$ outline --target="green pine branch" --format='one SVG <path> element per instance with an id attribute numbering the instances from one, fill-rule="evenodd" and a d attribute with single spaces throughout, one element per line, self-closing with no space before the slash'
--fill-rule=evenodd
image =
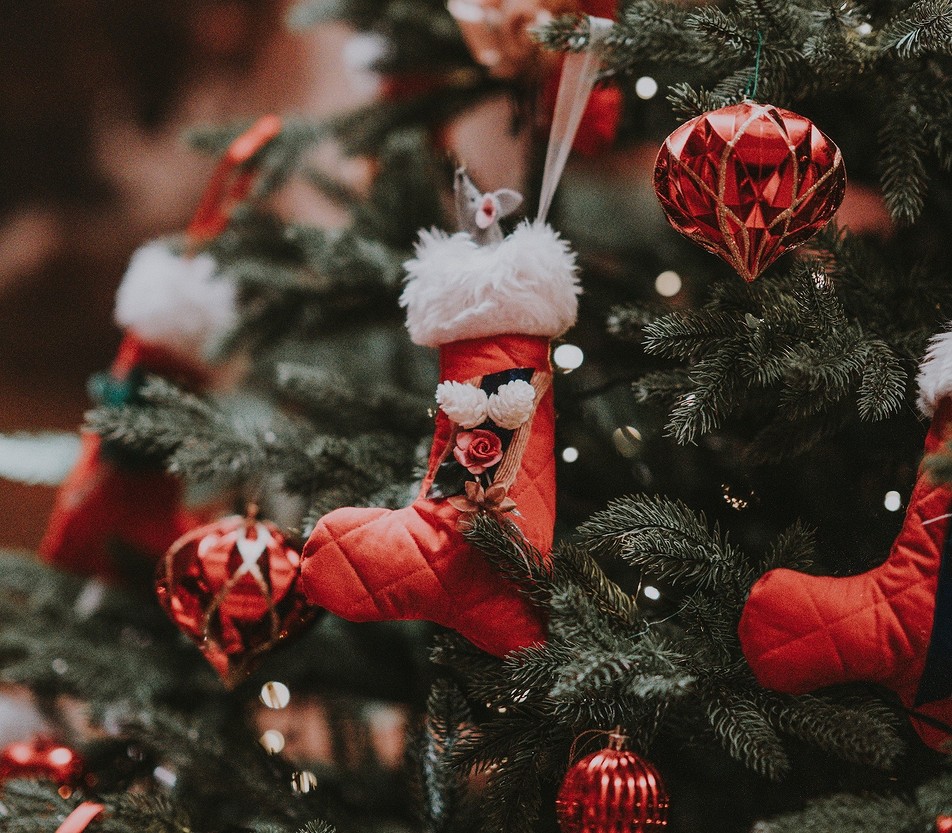
<path id="1" fill-rule="evenodd" d="M 756 704 L 746 697 L 730 692 L 723 692 L 708 706 L 707 715 L 713 732 L 731 756 L 755 771 L 773 780 L 781 780 L 790 770 L 791 766 L 789 758 L 778 735 Z"/>
<path id="2" fill-rule="evenodd" d="M 898 55 L 903 58 L 915 57 L 928 52 L 936 52 L 948 54 L 952 51 L 952 3 L 947 0 L 918 0 L 888 24 L 884 29 L 882 35 L 882 44 L 884 48 L 895 50 Z"/>
<path id="3" fill-rule="evenodd" d="M 427 833 L 449 833 L 461 801 L 464 785 L 459 773 L 452 764 L 456 750 L 468 731 L 472 719 L 468 705 L 458 688 L 447 680 L 439 679 L 434 682 L 428 699 L 421 746 L 419 753 L 422 787 L 423 830 Z"/>
<path id="4" fill-rule="evenodd" d="M 858 273 L 844 269 L 855 264 L 839 263 L 829 269 L 820 261 L 798 261 L 789 273 L 744 288 L 735 283 L 713 287 L 711 300 L 698 310 L 671 313 L 655 319 L 644 326 L 644 346 L 647 353 L 684 362 L 686 367 L 651 373 L 634 385 L 639 400 L 669 403 L 671 410 L 667 430 L 679 443 L 690 443 L 726 424 L 729 419 L 755 409 L 773 416 L 757 442 L 763 451 L 806 449 L 827 435 L 841 407 L 853 399 L 860 420 L 881 420 L 897 412 L 906 400 L 910 377 L 910 333 L 895 318 L 904 312 L 902 324 L 916 316 L 913 344 L 924 343 L 921 305 L 905 301 L 888 322 L 880 311 L 881 320 L 861 324 L 858 313 L 865 312 L 870 299 L 859 300 Z M 771 447 L 767 439 L 789 430 L 792 439 Z M 882 290 L 887 305 L 896 288 Z M 848 249 L 833 238 L 832 249 Z M 846 309 L 845 299 L 855 304 L 858 309 Z M 750 449 L 755 458 L 763 453 L 757 448 Z M 860 269 L 863 260 L 857 256 L 855 266 Z"/>
<path id="5" fill-rule="evenodd" d="M 727 542 L 716 527 L 712 535 L 704 515 L 695 513 L 682 503 L 659 497 L 635 496 L 612 501 L 605 510 L 597 513 L 577 530 L 584 544 L 597 552 L 621 557 L 652 576 L 701 589 L 731 587 L 741 566 L 740 552 Z"/>

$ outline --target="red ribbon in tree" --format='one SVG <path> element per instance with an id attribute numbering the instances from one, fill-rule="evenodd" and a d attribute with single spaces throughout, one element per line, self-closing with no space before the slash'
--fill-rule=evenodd
<path id="1" fill-rule="evenodd" d="M 282 120 L 277 115 L 267 115 L 260 118 L 234 141 L 220 160 L 202 196 L 193 218 L 187 229 L 187 235 L 191 243 L 202 243 L 214 239 L 226 228 L 233 210 L 248 195 L 258 171 L 246 164 L 273 139 L 281 132 Z"/>
<path id="2" fill-rule="evenodd" d="M 55 833 L 83 833 L 87 828 L 89 824 L 105 810 L 104 805 L 87 801 L 77 806 L 57 829 Z"/>

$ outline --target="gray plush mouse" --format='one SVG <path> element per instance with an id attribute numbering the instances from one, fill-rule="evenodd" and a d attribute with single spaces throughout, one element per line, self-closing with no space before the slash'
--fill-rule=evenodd
<path id="1" fill-rule="evenodd" d="M 489 245 L 502 242 L 504 238 L 499 222 L 501 218 L 511 214 L 522 204 L 523 196 L 512 189 L 500 189 L 492 192 L 482 193 L 472 182 L 463 167 L 456 170 L 454 185 L 454 196 L 458 222 L 460 230 L 469 233 L 474 241 L 480 245 Z"/>

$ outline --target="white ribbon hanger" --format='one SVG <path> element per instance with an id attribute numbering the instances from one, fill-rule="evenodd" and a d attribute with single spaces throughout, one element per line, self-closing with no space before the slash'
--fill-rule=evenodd
<path id="1" fill-rule="evenodd" d="M 557 187 L 564 169 L 590 95 L 601 67 L 600 48 L 612 29 L 614 21 L 589 15 L 589 46 L 585 51 L 567 54 L 564 61 L 555 106 L 545 161 L 537 221 L 545 222 Z"/>

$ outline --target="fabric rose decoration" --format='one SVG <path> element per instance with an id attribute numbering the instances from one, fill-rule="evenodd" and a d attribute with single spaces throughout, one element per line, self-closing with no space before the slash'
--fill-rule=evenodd
<path id="1" fill-rule="evenodd" d="M 480 388 L 466 382 L 447 381 L 439 384 L 436 393 L 436 400 L 440 407 L 450 420 L 467 429 L 475 427 L 486 420 L 488 398 L 486 392 Z"/>
<path id="2" fill-rule="evenodd" d="M 489 417 L 499 427 L 513 430 L 520 427 L 532 416 L 535 405 L 535 389 L 529 382 L 522 380 L 515 380 L 499 386 L 496 393 L 489 396 L 487 404 L 487 413 Z"/>
<path id="3" fill-rule="evenodd" d="M 495 465 L 502 459 L 503 453 L 501 439 L 493 432 L 483 429 L 476 429 L 471 431 L 463 431 L 458 433 L 456 439 L 456 446 L 453 452 L 455 459 L 472 474 L 477 475 L 483 474 L 489 468 Z"/>

